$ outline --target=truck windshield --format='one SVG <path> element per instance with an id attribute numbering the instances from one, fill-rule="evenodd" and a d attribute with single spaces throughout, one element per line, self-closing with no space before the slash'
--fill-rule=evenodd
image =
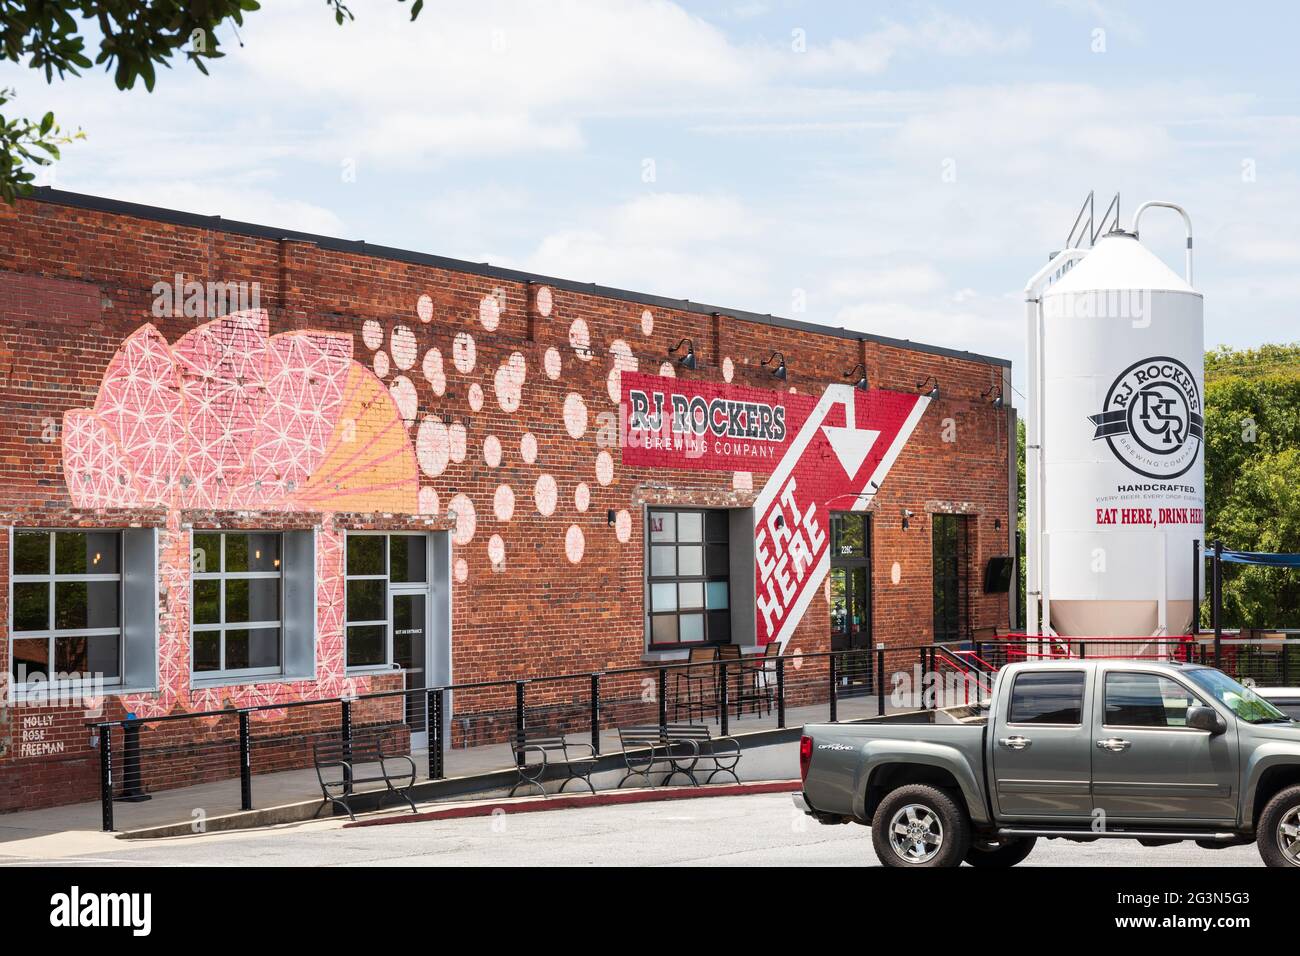
<path id="1" fill-rule="evenodd" d="M 1187 670 L 1184 675 L 1232 710 L 1238 718 L 1252 724 L 1290 722 L 1291 718 L 1250 689 L 1220 671 L 1209 668 Z"/>

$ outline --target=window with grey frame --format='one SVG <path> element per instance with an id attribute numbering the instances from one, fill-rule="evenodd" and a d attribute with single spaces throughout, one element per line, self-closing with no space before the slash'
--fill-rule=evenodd
<path id="1" fill-rule="evenodd" d="M 11 562 L 10 641 L 11 673 L 16 685 L 29 685 L 39 680 L 96 679 L 108 684 L 120 684 L 123 666 L 121 532 L 14 529 Z"/>
<path id="2" fill-rule="evenodd" d="M 347 667 L 360 669 L 389 667 L 410 657 L 409 649 L 395 648 L 390 619 L 390 592 L 394 587 L 428 585 L 428 535 L 421 533 L 380 533 L 354 532 L 347 535 L 345 553 L 345 633 Z"/>
<path id="3" fill-rule="evenodd" d="M 705 643 L 727 643 L 731 641 L 730 586 L 730 545 L 728 512 L 722 510 L 650 509 L 648 516 L 648 552 L 647 559 L 649 600 L 648 623 L 650 649 L 667 649 Z"/>
<path id="4" fill-rule="evenodd" d="M 192 609 L 191 624 L 192 672 L 198 680 L 279 675 L 283 669 L 283 582 L 282 535 L 276 532 L 194 531 L 192 549 Z"/>

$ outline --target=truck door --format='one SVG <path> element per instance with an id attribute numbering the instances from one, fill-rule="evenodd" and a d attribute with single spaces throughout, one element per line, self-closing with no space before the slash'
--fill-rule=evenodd
<path id="1" fill-rule="evenodd" d="M 1229 721 L 1227 732 L 1215 735 L 1186 726 L 1187 709 L 1206 702 L 1186 685 L 1169 676 L 1153 672 L 1108 669 L 1095 692 L 1099 699 L 1093 758 L 1093 798 L 1110 821 L 1176 821 L 1180 823 L 1233 823 L 1236 817 L 1237 755 L 1238 751 L 1235 721 Z"/>
<path id="2" fill-rule="evenodd" d="M 1016 819 L 1088 820 L 1091 813 L 1091 695 L 1087 693 L 1088 672 L 1053 667 L 1040 670 L 1026 669 L 1017 673 L 1000 709 L 997 723 L 991 728 L 995 803 L 999 818 Z"/>

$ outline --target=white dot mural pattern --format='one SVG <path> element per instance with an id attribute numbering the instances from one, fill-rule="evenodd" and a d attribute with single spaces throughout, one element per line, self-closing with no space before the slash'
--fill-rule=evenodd
<path id="1" fill-rule="evenodd" d="M 494 514 L 498 521 L 509 522 L 513 516 L 515 505 L 515 497 L 510 485 L 502 484 L 497 487 L 494 495 L 493 506 Z"/>
<path id="2" fill-rule="evenodd" d="M 484 402 L 484 395 L 483 390 L 480 384 L 476 382 L 470 385 L 468 392 L 468 400 L 472 411 L 476 413 L 482 410 Z"/>
<path id="3" fill-rule="evenodd" d="M 556 480 L 549 474 L 543 474 L 537 479 L 534 490 L 534 500 L 537 511 L 544 517 L 548 517 L 554 513 L 557 502 L 558 494 Z"/>
<path id="4" fill-rule="evenodd" d="M 426 354 L 422 364 L 423 374 L 431 386 L 435 395 L 440 397 L 444 395 L 446 390 L 446 379 L 443 364 L 443 359 L 440 350 L 432 347 Z"/>
<path id="5" fill-rule="evenodd" d="M 488 294 L 481 299 L 479 309 L 479 318 L 484 329 L 490 332 L 496 330 L 500 322 L 501 304 L 495 295 Z"/>
<path id="6" fill-rule="evenodd" d="M 504 541 L 499 534 L 493 534 L 489 540 L 487 551 L 489 559 L 494 566 L 499 566 L 505 563 L 505 546 Z"/>
<path id="7" fill-rule="evenodd" d="M 448 428 L 449 444 L 449 452 L 451 460 L 456 463 L 464 462 L 467 452 L 467 434 L 465 426 L 459 422 L 455 422 Z"/>
<path id="8" fill-rule="evenodd" d="M 409 370 L 414 364 L 418 354 L 418 345 L 414 334 L 411 329 L 405 326 L 397 326 L 391 334 L 390 347 L 393 362 L 401 371 Z"/>
<path id="9" fill-rule="evenodd" d="M 614 473 L 614 466 L 612 456 L 606 451 L 601 451 L 597 456 L 595 466 L 596 477 L 599 483 L 603 486 L 607 486 L 613 481 Z"/>
<path id="10" fill-rule="evenodd" d="M 541 286 L 537 291 L 535 300 L 538 313 L 545 318 L 550 318 L 553 308 L 553 297 L 551 289 L 547 286 Z"/>
<path id="11" fill-rule="evenodd" d="M 492 468 L 496 468 L 500 465 L 502 458 L 502 448 L 500 440 L 494 435 L 489 435 L 484 440 L 484 460 L 487 465 Z"/>
<path id="12" fill-rule="evenodd" d="M 362 330 L 362 338 L 365 345 L 372 350 L 378 349 L 383 342 L 384 336 L 383 326 L 378 322 L 374 320 L 367 320 L 363 323 Z"/>
<path id="13" fill-rule="evenodd" d="M 621 398 L 621 374 L 625 371 L 634 372 L 638 371 L 638 360 L 633 354 L 629 345 L 624 340 L 615 340 L 609 348 L 615 362 L 608 376 L 607 385 L 608 392 L 611 401 L 617 403 Z"/>
<path id="14" fill-rule="evenodd" d="M 622 543 L 628 543 L 631 537 L 632 531 L 632 520 L 629 511 L 625 510 L 621 510 L 616 514 L 615 529 L 617 540 Z"/>
<path id="15" fill-rule="evenodd" d="M 538 443 L 536 438 L 530 431 L 521 437 L 520 446 L 520 454 L 524 462 L 531 465 L 536 461 L 538 450 Z"/>
<path id="16" fill-rule="evenodd" d="M 476 515 L 474 507 L 470 498 L 463 494 L 458 494 L 449 501 L 448 509 L 449 515 L 455 513 L 455 527 L 452 533 L 452 540 L 455 545 L 460 546 L 466 545 L 472 541 L 476 531 Z"/>
<path id="17" fill-rule="evenodd" d="M 586 512 L 590 503 L 590 488 L 585 482 L 581 482 L 575 487 L 574 500 L 575 507 L 578 512 Z"/>
<path id="18" fill-rule="evenodd" d="M 432 320 L 433 314 L 433 303 L 431 297 L 427 294 L 423 294 L 418 297 L 416 307 L 416 312 L 419 319 L 422 323 L 428 323 Z"/>
<path id="19" fill-rule="evenodd" d="M 437 515 L 439 511 L 439 498 L 435 489 L 429 486 L 421 487 L 419 492 L 418 503 L 420 513 L 426 515 Z"/>
<path id="20" fill-rule="evenodd" d="M 453 341 L 453 363 L 456 369 L 462 374 L 468 374 L 472 372 L 476 363 L 476 346 L 473 338 L 469 333 L 461 332 L 456 335 Z"/>
<path id="21" fill-rule="evenodd" d="M 580 563 L 584 555 L 585 549 L 585 538 L 581 529 L 575 524 L 568 528 L 565 538 L 565 550 L 568 560 L 575 564 Z"/>
<path id="22" fill-rule="evenodd" d="M 676 378 L 675 368 L 673 364 L 669 362 L 665 362 L 660 365 L 659 374 L 661 377 L 672 378 Z"/>
<path id="23" fill-rule="evenodd" d="M 428 477 L 439 477 L 445 470 L 450 458 L 450 441 L 448 429 L 439 418 L 427 417 L 421 423 L 417 432 L 416 445 L 417 458 L 421 468 Z"/>
<path id="24" fill-rule="evenodd" d="M 403 419 L 409 424 L 414 421 L 418 408 L 418 397 L 414 384 L 405 376 L 399 376 L 391 383 L 389 391 Z"/>
<path id="25" fill-rule="evenodd" d="M 649 336 L 653 333 L 654 321 L 652 313 L 648 310 L 644 310 L 641 314 L 641 328 L 644 336 Z"/>
<path id="26" fill-rule="evenodd" d="M 390 370 L 390 362 L 387 353 L 380 351 L 373 356 L 373 369 L 377 377 L 381 378 L 385 378 L 388 374 Z"/>
<path id="27" fill-rule="evenodd" d="M 592 355 L 590 333 L 586 322 L 582 319 L 575 319 L 569 329 L 569 342 L 579 359 L 583 361 L 591 361 Z"/>
<path id="28" fill-rule="evenodd" d="M 728 383 L 732 382 L 734 374 L 734 363 L 730 357 L 725 357 L 722 365 L 722 369 L 724 381 Z"/>
<path id="29" fill-rule="evenodd" d="M 563 418 L 566 430 L 572 438 L 579 439 L 586 433 L 588 421 L 588 412 L 582 397 L 576 393 L 569 393 L 565 400 L 563 410 Z"/>
<path id="30" fill-rule="evenodd" d="M 522 387 L 526 377 L 526 359 L 520 352 L 514 352 L 497 370 L 494 377 L 494 388 L 500 407 L 508 413 L 514 413 L 520 406 L 522 395 Z"/>
<path id="31" fill-rule="evenodd" d="M 454 564 L 454 574 L 457 582 L 462 583 L 467 581 L 469 574 L 468 565 L 464 558 L 457 558 Z"/>
<path id="32" fill-rule="evenodd" d="M 562 362 L 560 354 L 556 348 L 552 347 L 547 349 L 544 355 L 544 369 L 548 377 L 552 380 L 558 380 L 561 374 L 562 368 Z"/>

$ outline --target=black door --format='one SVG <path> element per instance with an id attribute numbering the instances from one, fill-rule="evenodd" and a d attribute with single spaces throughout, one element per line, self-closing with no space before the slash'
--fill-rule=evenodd
<path id="1" fill-rule="evenodd" d="M 830 614 L 831 618 L 832 651 L 861 651 L 843 655 L 835 661 L 841 675 L 841 693 L 870 692 L 872 673 L 870 535 L 869 515 L 859 513 L 832 514 L 831 526 Z"/>
<path id="2" fill-rule="evenodd" d="M 934 514 L 932 524 L 932 552 L 934 612 L 934 641 L 949 642 L 969 639 L 969 585 L 967 579 L 968 528 L 966 515 Z"/>

